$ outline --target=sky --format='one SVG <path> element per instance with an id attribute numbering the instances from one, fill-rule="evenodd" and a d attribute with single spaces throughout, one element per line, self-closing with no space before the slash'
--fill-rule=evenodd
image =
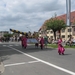
<path id="1" fill-rule="evenodd" d="M 29 31 L 33 32 L 35 31 L 37 32 L 43 24 L 45 21 L 45 20 L 50 19 L 53 15 L 54 17 L 55 12 L 57 15 L 58 16 L 59 16 L 66 13 L 66 0 L 0 0 L 0 31 L 8 31 L 11 29 L 9 28 L 17 30 L 24 32 L 28 32 Z M 75 0 L 71 0 L 71 11 L 75 11 Z"/>

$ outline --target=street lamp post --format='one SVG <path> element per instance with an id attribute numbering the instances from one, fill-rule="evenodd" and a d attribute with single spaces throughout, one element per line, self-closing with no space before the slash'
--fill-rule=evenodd
<path id="1" fill-rule="evenodd" d="M 69 26 L 70 28 L 68 29 L 71 30 L 71 1 L 72 0 L 66 0 L 66 10 L 67 14 L 66 21 L 67 26 Z M 70 33 L 69 35 L 71 39 L 71 31 L 70 30 Z"/>
<path id="2" fill-rule="evenodd" d="M 66 21 L 67 25 L 70 26 L 71 22 L 70 23 L 71 13 L 70 15 L 71 9 L 71 0 L 66 0 L 66 10 L 67 14 Z"/>

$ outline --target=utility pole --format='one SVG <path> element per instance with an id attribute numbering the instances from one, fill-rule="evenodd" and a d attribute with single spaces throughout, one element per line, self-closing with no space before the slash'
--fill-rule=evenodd
<path id="1" fill-rule="evenodd" d="M 66 0 L 66 9 L 67 15 L 66 20 L 67 26 L 71 27 L 68 29 L 70 29 L 70 33 L 69 36 L 71 41 L 71 30 L 72 32 L 71 25 L 71 0 Z"/>
<path id="2" fill-rule="evenodd" d="M 70 22 L 71 13 L 70 15 L 71 11 L 71 0 L 66 0 L 66 11 L 67 15 L 66 20 L 67 25 L 70 26 L 71 24 L 71 20 Z"/>

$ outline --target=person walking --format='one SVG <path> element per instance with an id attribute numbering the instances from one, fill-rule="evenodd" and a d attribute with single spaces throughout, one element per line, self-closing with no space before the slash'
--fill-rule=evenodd
<path id="1" fill-rule="evenodd" d="M 35 48 L 36 46 L 38 49 L 39 44 L 39 40 L 40 39 L 36 38 Z"/>
<path id="2" fill-rule="evenodd" d="M 24 47 L 23 42 L 23 34 L 21 37 L 21 41 L 22 49 Z"/>
<path id="3" fill-rule="evenodd" d="M 45 47 L 46 49 L 47 47 L 48 40 L 47 37 L 48 36 L 44 37 L 44 41 Z"/>
<path id="4" fill-rule="evenodd" d="M 40 46 L 42 50 L 44 46 L 44 38 L 42 36 L 40 40 Z"/>
<path id="5" fill-rule="evenodd" d="M 60 37 L 58 40 L 58 52 L 60 56 L 61 54 L 64 55 L 65 48 L 63 47 L 62 43 L 62 39 Z"/>
<path id="6" fill-rule="evenodd" d="M 26 50 L 27 44 L 27 37 L 24 35 L 23 35 L 21 40 L 22 42 L 22 48 L 23 46 Z"/>

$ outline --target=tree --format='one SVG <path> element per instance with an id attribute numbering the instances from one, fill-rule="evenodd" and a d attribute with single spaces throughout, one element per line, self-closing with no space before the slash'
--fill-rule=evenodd
<path id="1" fill-rule="evenodd" d="M 55 17 L 56 18 L 51 18 L 51 19 L 47 21 L 45 25 L 46 25 L 48 30 L 52 29 L 54 33 L 54 37 L 56 41 L 56 31 L 59 31 L 59 35 L 60 34 L 59 36 L 60 38 L 60 35 L 61 35 L 60 32 L 62 28 L 66 28 L 66 25 L 64 21 L 62 20 L 60 20 Z"/>
<path id="2" fill-rule="evenodd" d="M 12 37 L 14 35 L 12 34 L 7 33 L 3 35 L 5 36 L 3 37 Z"/>

